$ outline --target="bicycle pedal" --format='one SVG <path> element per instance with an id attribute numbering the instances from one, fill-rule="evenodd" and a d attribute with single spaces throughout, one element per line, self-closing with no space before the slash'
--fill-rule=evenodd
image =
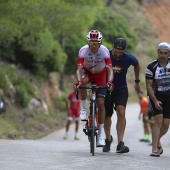
<path id="1" fill-rule="evenodd" d="M 86 119 L 84 119 L 80 121 L 86 122 L 89 120 Z"/>
<path id="2" fill-rule="evenodd" d="M 105 145 L 96 145 L 96 147 L 103 147 Z"/>

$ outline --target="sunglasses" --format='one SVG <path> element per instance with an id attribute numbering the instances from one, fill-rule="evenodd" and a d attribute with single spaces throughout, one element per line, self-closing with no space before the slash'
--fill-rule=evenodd
<path id="1" fill-rule="evenodd" d="M 88 42 L 89 46 L 99 46 L 100 44 L 101 43 L 93 42 L 89 42 L 89 44 Z"/>

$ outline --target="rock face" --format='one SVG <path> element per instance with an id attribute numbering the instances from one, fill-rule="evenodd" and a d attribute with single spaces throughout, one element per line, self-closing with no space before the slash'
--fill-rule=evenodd
<path id="1" fill-rule="evenodd" d="M 155 30 L 157 34 L 157 39 L 161 42 L 165 41 L 166 42 L 170 43 L 170 30 L 169 32 L 170 24 L 170 1 L 168 0 L 161 0 L 157 1 L 152 1 L 152 2 L 148 4 L 147 5 L 145 8 L 145 13 L 144 11 L 145 16 L 149 19 L 155 29 Z"/>

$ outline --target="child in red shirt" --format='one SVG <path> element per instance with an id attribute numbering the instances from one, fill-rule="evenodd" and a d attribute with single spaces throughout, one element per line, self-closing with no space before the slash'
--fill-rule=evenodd
<path id="1" fill-rule="evenodd" d="M 74 90 L 73 92 L 70 93 L 66 101 L 66 105 L 68 110 L 67 120 L 66 127 L 66 132 L 63 138 L 66 139 L 68 138 L 68 133 L 70 125 L 74 117 L 75 121 L 75 135 L 74 139 L 77 140 L 79 140 L 79 137 L 77 135 L 79 126 L 79 122 L 80 106 L 80 101 L 76 99 L 76 95 Z"/>

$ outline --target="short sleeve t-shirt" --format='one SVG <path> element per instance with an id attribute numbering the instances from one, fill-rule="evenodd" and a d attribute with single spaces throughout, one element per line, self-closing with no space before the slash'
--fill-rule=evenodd
<path id="1" fill-rule="evenodd" d="M 159 65 L 158 60 L 155 60 L 148 65 L 145 72 L 146 79 L 152 79 L 153 81 L 153 86 L 155 93 L 160 94 L 169 95 L 170 93 L 170 60 L 169 58 L 165 69 L 164 67 L 163 69 L 163 67 Z"/>
<path id="2" fill-rule="evenodd" d="M 148 110 L 149 102 L 148 98 L 144 97 L 143 96 L 141 100 L 139 100 L 140 108 L 141 106 L 141 111 L 140 112 L 144 115 L 146 115 Z"/>
<path id="3" fill-rule="evenodd" d="M 67 99 L 68 100 L 70 101 L 70 108 L 73 109 L 78 109 L 79 111 L 80 107 L 80 101 L 76 99 L 76 95 L 75 92 L 71 92 L 73 93 L 70 93 Z"/>
<path id="4" fill-rule="evenodd" d="M 125 51 L 121 59 L 117 61 L 118 60 L 115 60 L 112 54 L 112 50 L 108 51 L 110 52 L 110 56 L 112 61 L 112 66 L 114 70 L 114 77 L 113 84 L 115 85 L 115 89 L 119 89 L 126 88 L 127 86 L 126 76 L 128 68 L 132 65 L 132 66 L 136 66 L 138 63 L 138 62 L 137 58 L 133 55 L 126 52 Z"/>

